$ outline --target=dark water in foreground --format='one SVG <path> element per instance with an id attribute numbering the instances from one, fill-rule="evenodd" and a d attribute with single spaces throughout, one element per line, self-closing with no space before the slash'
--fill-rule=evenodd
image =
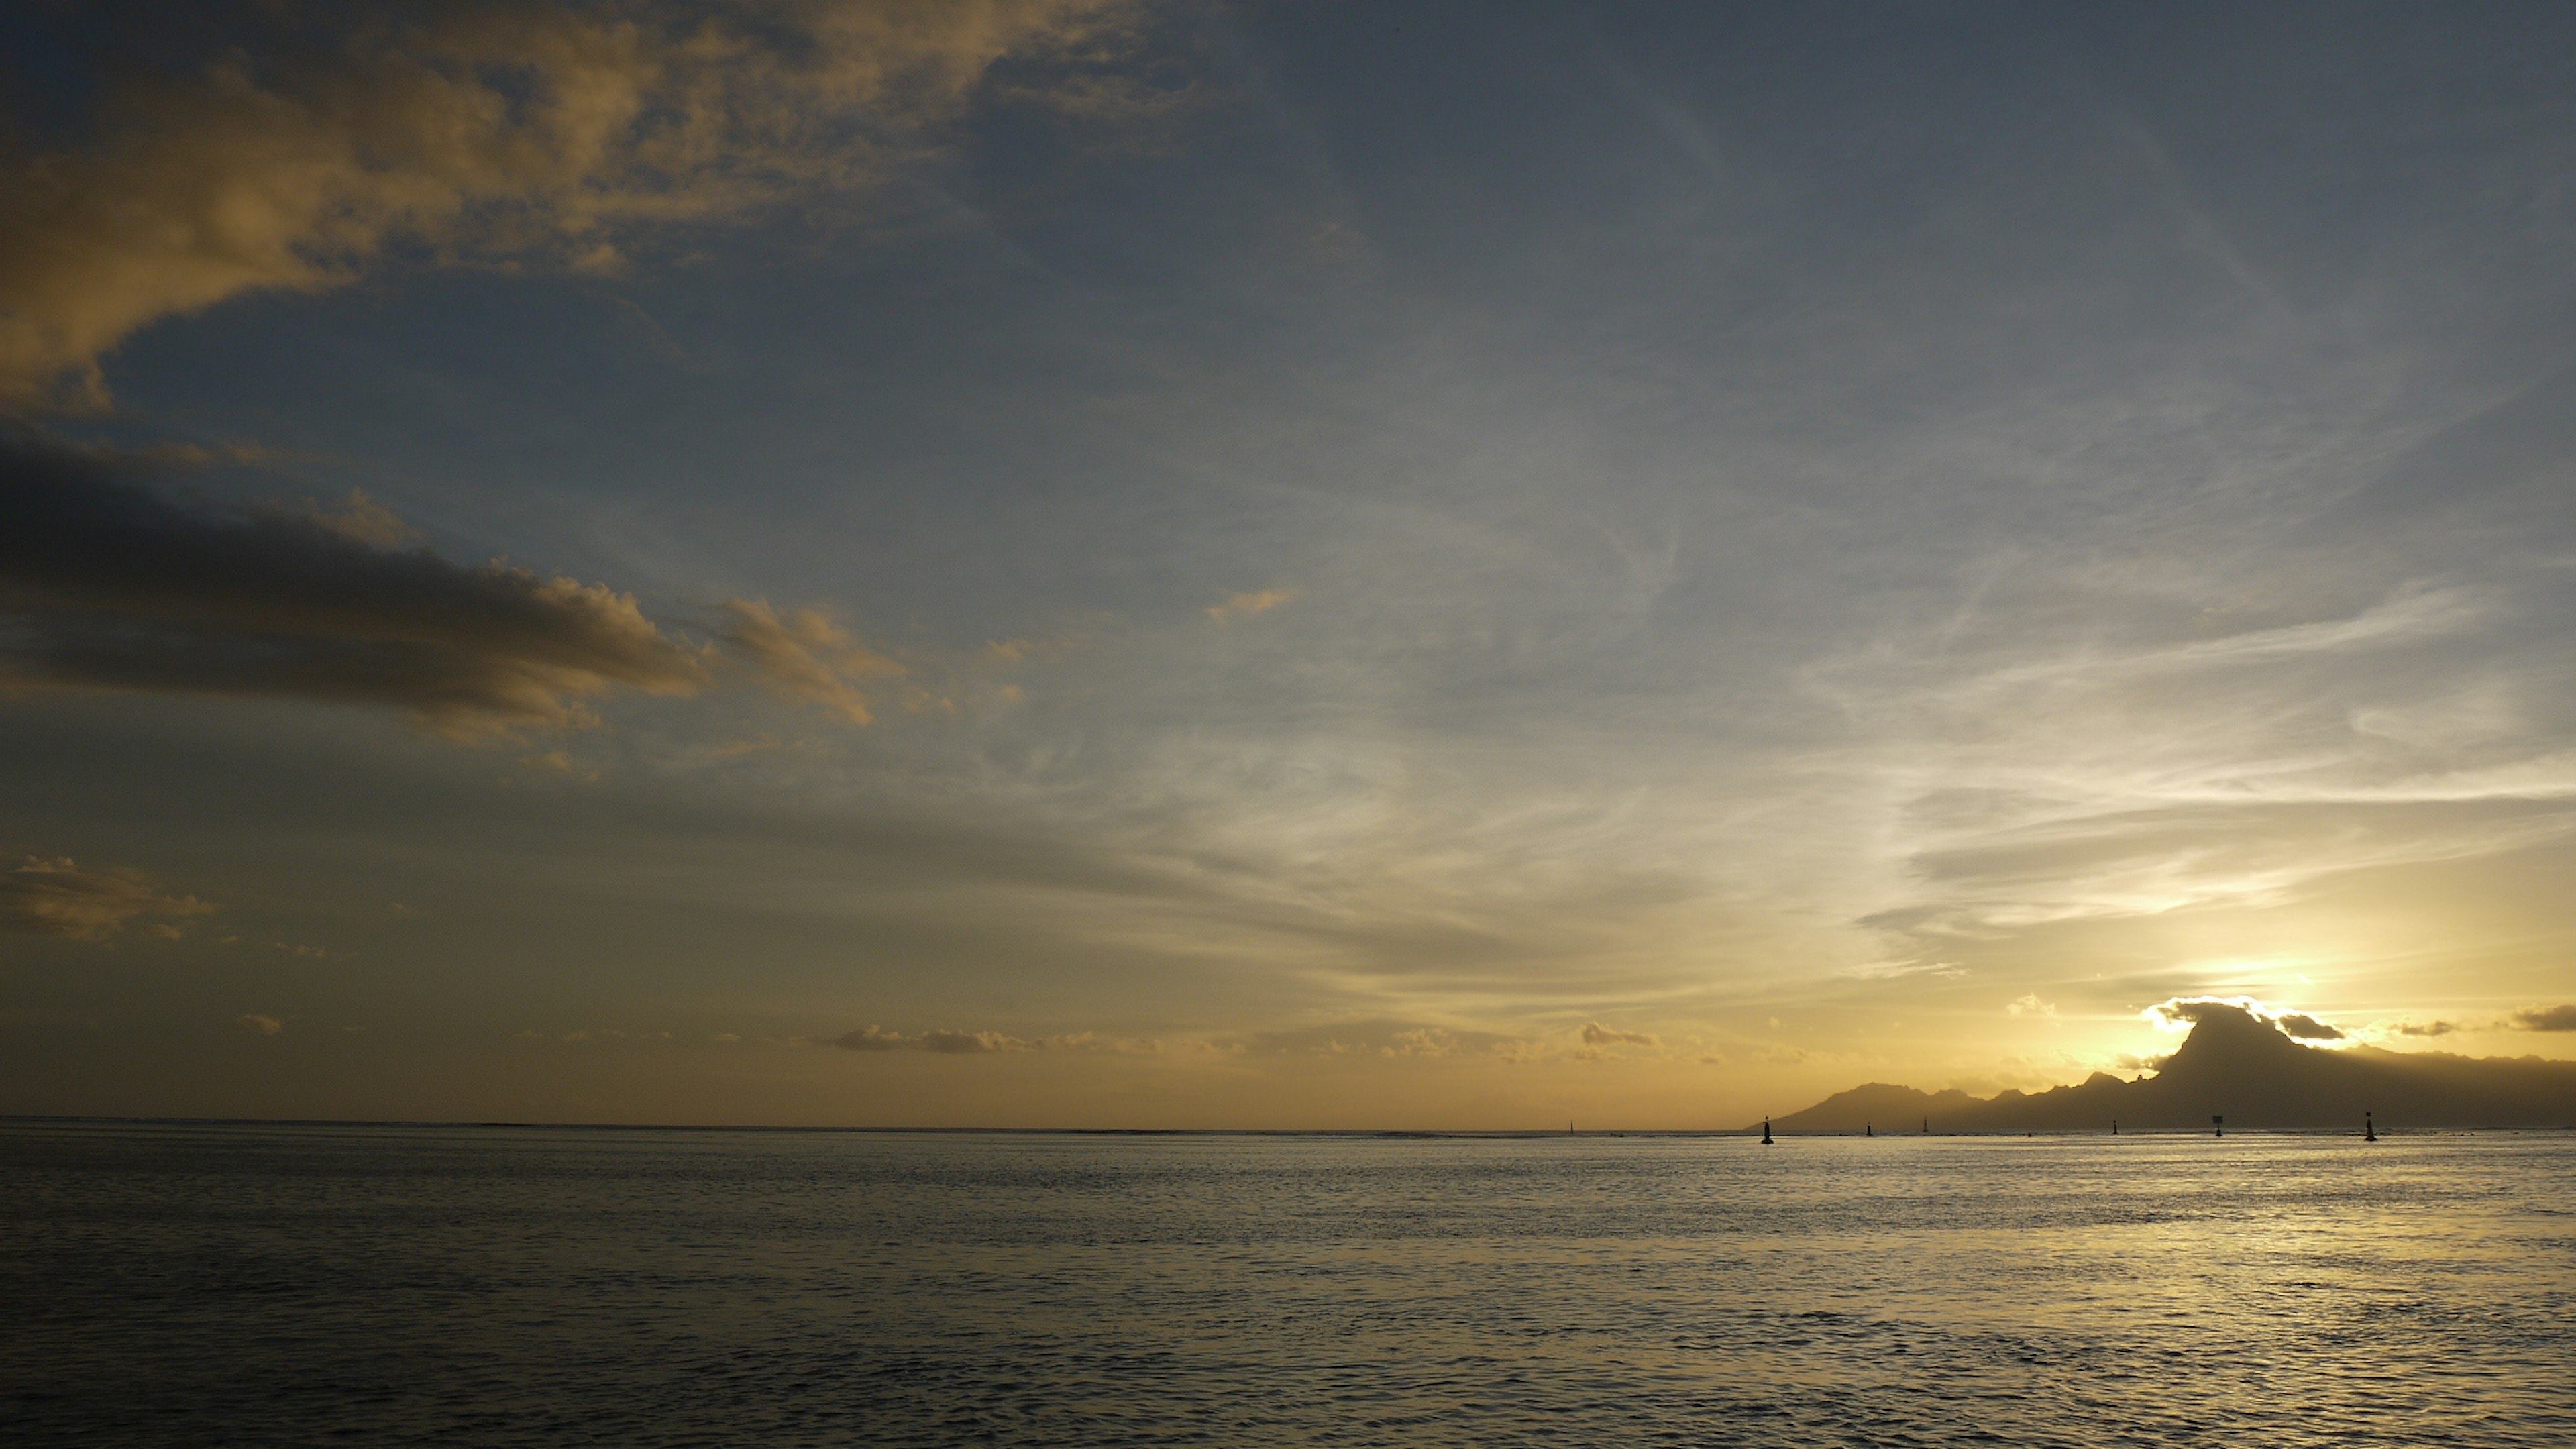
<path id="1" fill-rule="evenodd" d="M 1561 1444 L 2566 1445 L 2576 1442 L 2576 1133 L 2400 1137 L 2376 1145 L 2312 1137 L 1790 1140 L 1768 1151 L 1744 1139 L 1418 1140 L 805 1134 L 0 1123 L 0 1440 L 21 1445 Z"/>

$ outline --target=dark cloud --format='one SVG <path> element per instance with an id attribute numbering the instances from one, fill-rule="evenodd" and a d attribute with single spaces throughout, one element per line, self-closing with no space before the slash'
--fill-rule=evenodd
<path id="1" fill-rule="evenodd" d="M 1588 1023 L 1580 1029 L 1580 1037 L 1586 1046 L 1625 1045 L 1656 1047 L 1661 1045 L 1659 1038 L 1649 1034 L 1612 1029 L 1597 1023 Z"/>
<path id="2" fill-rule="evenodd" d="M 2564 1004 L 2551 1007 L 2526 1009 L 2513 1014 L 2513 1025 L 2519 1029 L 2544 1032 L 2576 1032 L 2576 1004 Z"/>
<path id="3" fill-rule="evenodd" d="M 2272 1012 L 2249 998 L 2194 998 L 2173 998 L 2150 1009 L 2170 1023 L 2198 1023 L 2214 1019 L 2247 1019 L 2269 1027 L 2288 1037 L 2309 1040 L 2346 1040 L 2346 1033 L 2308 1014 Z"/>
<path id="4" fill-rule="evenodd" d="M 289 697 L 398 706 L 449 737 L 470 738 L 527 727 L 586 727 L 598 721 L 588 701 L 624 688 L 657 695 L 691 695 L 723 678 L 752 681 L 784 698 L 831 709 L 856 726 L 872 718 L 855 681 L 905 674 L 814 607 L 779 613 L 763 600 L 726 600 L 714 624 L 717 645 L 702 647 L 664 633 L 629 594 L 499 562 L 469 568 L 410 544 L 417 536 L 397 515 L 357 491 L 336 507 L 298 512 L 180 500 L 143 482 L 146 471 L 197 466 L 209 460 L 184 452 L 124 453 L 77 447 L 22 432 L 0 437 L 0 689 L 49 687 Z"/>
<path id="5" fill-rule="evenodd" d="M 2195 1023 L 2213 1016 L 2244 1015 L 2248 1009 L 2245 1002 L 2215 998 L 2174 998 L 2158 1004 L 2149 1009 L 2171 1023 Z"/>
<path id="6" fill-rule="evenodd" d="M 2462 1029 L 2459 1024 L 2445 1020 L 2438 1020 L 2430 1023 L 2403 1023 L 2396 1028 L 2398 1035 L 2423 1038 L 2438 1038 Z"/>
<path id="7" fill-rule="evenodd" d="M 99 940 L 113 935 L 135 919 L 148 916 L 187 917 L 210 913 L 215 907 L 192 896 L 170 896 L 155 889 L 146 876 L 129 870 L 83 871 L 69 858 L 48 859 L 30 855 L 0 876 L 0 927 L 77 940 Z M 175 927 L 155 927 L 156 934 L 176 935 Z"/>
<path id="8" fill-rule="evenodd" d="M 594 721 L 584 701 L 620 687 L 667 695 L 694 693 L 708 681 L 701 655 L 662 633 L 627 594 L 500 563 L 468 568 L 421 549 L 397 551 L 377 546 L 385 521 L 360 512 L 369 529 L 352 529 L 344 514 L 316 518 L 177 502 L 132 480 L 131 460 L 22 435 L 0 439 L 0 685 L 280 696 L 396 705 L 451 736 Z"/>

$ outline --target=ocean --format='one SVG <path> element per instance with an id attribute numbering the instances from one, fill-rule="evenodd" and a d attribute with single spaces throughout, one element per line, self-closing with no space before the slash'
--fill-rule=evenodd
<path id="1" fill-rule="evenodd" d="M 0 1121 L 0 1439 L 12 1445 L 2067 1445 L 2568 1445 L 2576 1442 L 2576 1133 L 2332 1136 L 1966 1138 L 1414 1137 L 773 1132 Z"/>

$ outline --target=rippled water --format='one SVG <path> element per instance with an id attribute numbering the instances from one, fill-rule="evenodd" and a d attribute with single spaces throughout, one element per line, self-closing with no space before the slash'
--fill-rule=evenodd
<path id="1" fill-rule="evenodd" d="M 909 1135 L 0 1123 L 0 1427 L 11 1444 L 1405 1444 L 2570 1445 L 2576 1428 L 2576 1135 L 2528 1133 L 2349 1139 L 2284 1136 L 1988 1139 L 1411 1139 Z"/>

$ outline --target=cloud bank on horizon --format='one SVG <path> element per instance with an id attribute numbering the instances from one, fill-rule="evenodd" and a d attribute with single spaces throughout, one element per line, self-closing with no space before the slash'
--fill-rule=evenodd
<path id="1" fill-rule="evenodd" d="M 2216 1000 L 2324 1047 L 2558 1048 L 2575 925 L 2556 885 L 2576 863 L 2576 700 L 2558 623 L 2575 600 L 2572 85 L 2555 13 L 1961 15 L 1189 7 L 1063 1 L 423 4 L 239 6 L 26 21 L 9 50 L 16 123 L 0 203 L 0 793 L 0 871 L 2 1101 L 31 1110 L 382 1111 L 1145 1125 L 1720 1125 L 1871 1077 L 2031 1089 L 2139 1058 Z M 125 1056 L 70 1024 L 114 1018 L 156 1043 Z"/>

